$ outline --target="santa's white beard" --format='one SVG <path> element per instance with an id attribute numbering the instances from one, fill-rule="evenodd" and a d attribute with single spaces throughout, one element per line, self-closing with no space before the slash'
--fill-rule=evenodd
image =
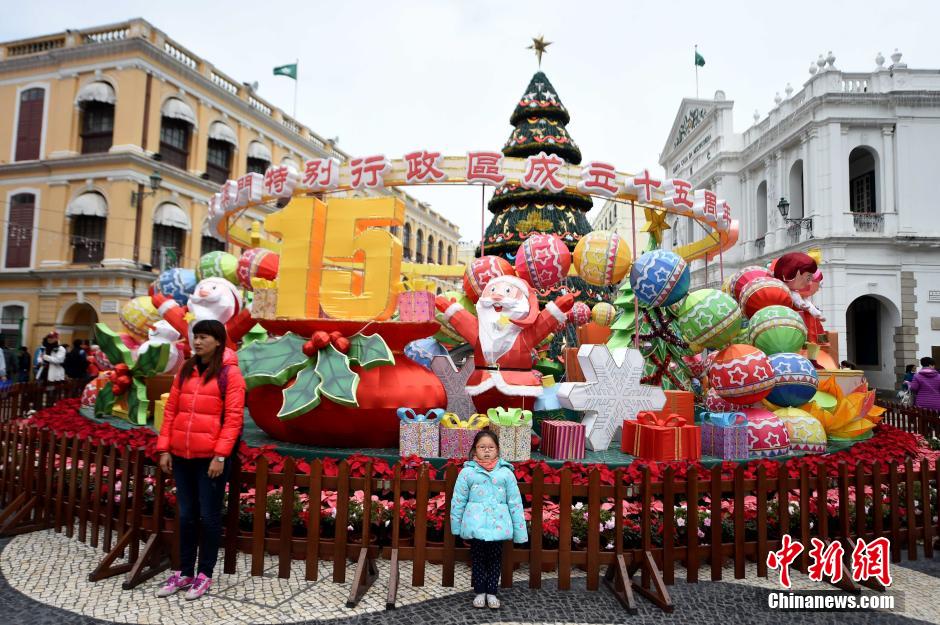
<path id="1" fill-rule="evenodd" d="M 203 299 L 196 296 L 191 296 L 188 303 L 188 311 L 193 315 L 196 320 L 217 320 L 225 324 L 234 314 L 234 303 L 226 304 L 224 301 Z"/>
<path id="2" fill-rule="evenodd" d="M 494 308 L 495 302 L 489 298 L 481 298 L 477 305 L 479 333 L 479 339 L 485 362 L 490 365 L 495 365 L 500 358 L 510 351 L 522 328 L 508 319 L 523 319 L 528 315 L 529 309 L 527 300 L 509 301 L 505 300 L 501 301 L 502 310 L 498 311 Z M 503 324 L 499 321 L 504 318 Z"/>

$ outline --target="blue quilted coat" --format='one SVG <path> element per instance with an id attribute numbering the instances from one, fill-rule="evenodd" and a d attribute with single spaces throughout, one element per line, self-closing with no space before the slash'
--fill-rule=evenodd
<path id="1" fill-rule="evenodd" d="M 500 541 L 512 539 L 515 543 L 525 543 L 528 539 L 521 496 L 511 464 L 501 459 L 490 473 L 472 460 L 465 463 L 456 481 L 451 504 L 451 529 L 454 534 L 466 539 L 476 539 L 488 541 Z"/>

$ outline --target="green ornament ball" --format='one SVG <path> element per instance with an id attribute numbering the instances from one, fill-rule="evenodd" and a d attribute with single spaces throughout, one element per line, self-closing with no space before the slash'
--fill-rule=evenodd
<path id="1" fill-rule="evenodd" d="M 741 330 L 742 320 L 740 307 L 733 297 L 717 289 L 700 289 L 689 294 L 683 302 L 678 312 L 680 331 L 684 340 L 696 348 L 721 349 L 731 343 Z"/>
<path id="2" fill-rule="evenodd" d="M 807 329 L 799 313 L 789 307 L 778 305 L 771 305 L 757 311 L 749 321 L 750 342 L 768 355 L 783 353 L 795 353 L 801 350 L 807 338 Z"/>
<path id="3" fill-rule="evenodd" d="M 202 256 L 196 271 L 198 280 L 202 280 L 210 277 L 217 277 L 225 279 L 236 285 L 239 284 L 237 276 L 238 260 L 234 255 L 221 251 L 213 251 Z"/>

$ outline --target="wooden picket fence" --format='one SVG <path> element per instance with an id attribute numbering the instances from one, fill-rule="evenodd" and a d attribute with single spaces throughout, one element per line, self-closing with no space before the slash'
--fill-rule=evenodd
<path id="1" fill-rule="evenodd" d="M 848 559 L 857 539 L 889 538 L 893 562 L 917 559 L 919 544 L 925 557 L 933 557 L 934 538 L 940 535 L 937 520 L 940 466 L 905 464 L 840 463 L 836 474 L 812 474 L 805 464 L 794 478 L 785 471 L 770 479 L 762 466 L 751 479 L 740 465 L 729 478 L 718 466 L 706 472 L 693 468 L 681 477 L 668 467 L 656 481 L 647 467 L 640 481 L 628 483 L 623 469 L 615 471 L 615 485 L 602 484 L 599 470 L 591 471 L 587 484 L 576 483 L 569 469 L 561 469 L 557 483 L 546 483 L 540 468 L 520 489 L 531 510 L 530 543 L 504 546 L 502 586 L 511 587 L 517 565 L 528 564 L 528 587 L 541 589 L 545 572 L 555 571 L 559 590 L 570 590 L 575 569 L 584 570 L 588 590 L 608 587 L 628 611 L 635 612 L 637 593 L 669 612 L 674 608 L 667 588 L 682 574 L 688 582 L 722 579 L 724 565 L 732 565 L 735 579 L 744 578 L 752 561 L 758 576 L 768 576 L 767 553 L 781 547 L 781 535 L 787 532 L 806 546 L 796 565 L 806 573 L 810 538 L 842 543 Z M 406 479 L 399 464 L 390 479 L 353 477 L 349 463 L 340 461 L 336 475 L 325 475 L 322 461 L 311 461 L 309 473 L 300 473 L 293 459 L 288 459 L 281 472 L 271 472 L 263 455 L 252 472 L 234 467 L 225 511 L 222 567 L 226 573 L 235 573 L 238 552 L 250 554 L 250 575 L 262 576 L 266 552 L 278 558 L 278 577 L 290 577 L 292 560 L 305 560 L 304 579 L 317 580 L 320 560 L 332 561 L 332 582 L 345 583 L 349 561 L 356 562 L 347 606 L 354 606 L 377 580 L 377 558 L 391 562 L 385 605 L 395 607 L 402 562 L 411 562 L 411 585 L 425 585 L 428 563 L 440 563 L 442 585 L 454 586 L 456 562 L 469 562 L 469 549 L 449 532 L 449 505 L 458 470 L 450 466 L 440 479 L 431 479 L 426 465 Z M 94 581 L 122 573 L 125 587 L 130 589 L 179 562 L 177 521 L 165 499 L 171 484 L 141 450 L 114 446 L 38 429 L 21 420 L 0 423 L 0 536 L 51 528 L 102 550 L 105 555 L 88 577 Z M 256 497 L 249 530 L 240 523 L 240 495 L 253 488 L 257 494 L 282 489 L 280 525 L 270 528 L 266 522 L 269 497 Z M 349 532 L 351 498 L 359 490 L 365 503 L 375 495 L 391 501 L 389 528 L 376 526 L 371 505 L 363 505 L 358 531 Z M 336 492 L 334 531 L 326 531 L 328 519 L 315 512 L 303 520 L 295 518 L 295 499 L 307 495 L 310 509 L 319 511 L 322 494 Z M 938 416 L 891 406 L 890 418 L 912 431 L 934 431 Z M 428 501 L 443 493 L 446 501 L 442 543 L 431 543 L 428 530 Z M 544 535 L 543 508 L 557 505 L 557 539 Z M 402 521 L 402 497 L 415 499 L 413 530 Z M 859 586 L 844 576 L 837 586 L 858 593 Z M 577 544 L 575 525 L 586 525 L 585 538 Z M 623 511 L 625 506 L 634 512 L 604 515 L 604 510 Z M 602 527 L 605 517 L 612 520 L 613 528 Z M 864 585 L 883 590 L 876 581 Z"/>
<path id="2" fill-rule="evenodd" d="M 85 385 L 83 380 L 67 380 L 66 381 L 49 383 L 33 382 L 14 384 L 0 390 L 0 423 L 4 423 L 21 417 L 31 410 L 39 410 L 50 407 L 62 399 L 80 396 Z"/>

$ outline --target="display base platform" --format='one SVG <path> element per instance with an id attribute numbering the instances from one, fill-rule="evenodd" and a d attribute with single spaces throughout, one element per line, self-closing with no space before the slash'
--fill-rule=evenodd
<path id="1" fill-rule="evenodd" d="M 307 446 L 273 439 L 260 429 L 250 418 L 246 417 L 242 440 L 251 447 L 259 447 L 270 445 L 280 454 L 306 460 L 321 458 L 332 458 L 341 459 L 356 455 L 363 455 L 382 459 L 392 465 L 399 460 L 398 448 L 332 448 Z M 584 459 L 578 461 L 581 465 L 602 464 L 612 468 L 629 466 L 636 458 L 621 452 L 618 448 L 613 447 L 604 451 L 587 451 Z M 138 427 L 118 417 L 95 418 L 83 408 L 81 414 L 98 422 L 105 422 L 121 429 L 130 429 Z M 830 441 L 826 453 L 834 453 L 851 447 L 856 441 Z M 551 467 L 560 467 L 567 461 L 548 458 L 537 452 L 532 452 L 532 460 L 544 461 Z M 700 461 L 704 466 L 709 467 L 722 463 L 722 459 L 703 455 Z M 443 458 L 425 458 L 428 463 L 437 468 L 444 466 L 449 459 Z M 794 453 L 770 458 L 772 460 L 781 462 L 807 454 Z"/>

